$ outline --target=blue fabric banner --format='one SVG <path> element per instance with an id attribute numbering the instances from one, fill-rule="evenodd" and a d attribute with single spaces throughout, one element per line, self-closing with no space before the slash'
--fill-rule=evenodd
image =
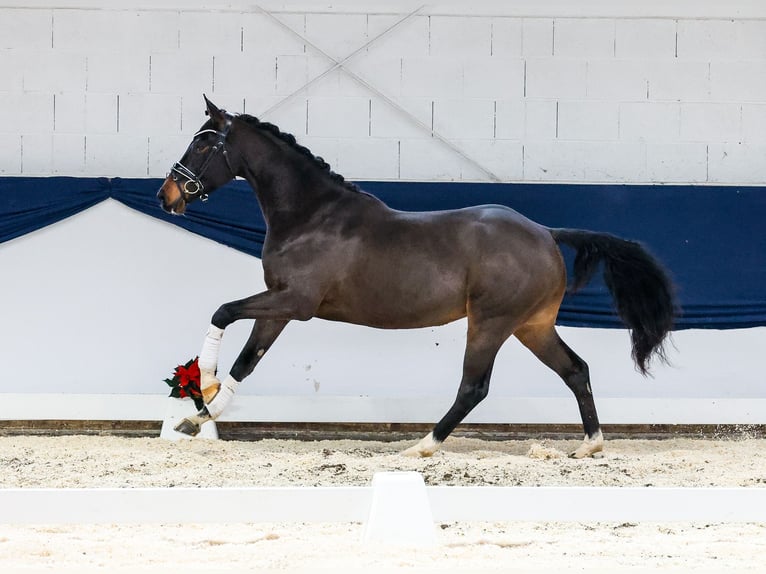
<path id="1" fill-rule="evenodd" d="M 545 226 L 603 231 L 642 242 L 666 265 L 676 284 L 682 309 L 675 328 L 740 328 L 766 325 L 766 187 L 612 185 L 428 183 L 404 182 L 365 182 L 361 187 L 397 209 L 417 211 L 447 209 L 490 203 L 507 205 Z M 208 202 L 191 204 L 184 218 L 165 214 L 159 207 L 155 195 L 161 183 L 160 179 L 53 178 L 0 178 L 0 243 L 69 217 L 110 197 L 132 208 L 254 256 L 260 256 L 266 228 L 256 197 L 245 182 L 235 181 L 215 193 Z M 604 284 L 597 280 L 575 295 L 567 295 L 558 318 L 561 325 L 594 327 L 621 327 Z M 571 258 L 565 247 L 565 258 Z"/>

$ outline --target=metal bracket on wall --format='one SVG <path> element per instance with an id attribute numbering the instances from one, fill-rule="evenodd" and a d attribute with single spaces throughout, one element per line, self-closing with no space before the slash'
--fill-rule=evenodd
<path id="1" fill-rule="evenodd" d="M 393 99 L 385 94 L 345 66 L 349 60 L 421 12 L 426 5 L 421 6 L 393 24 L 342 59 L 337 59 L 330 55 L 268 11 L 256 5 L 255 8 L 282 28 L 330 61 L 332 66 L 266 110 L 262 115 L 266 116 L 286 103 L 335 70 L 341 70 L 374 95 L 381 99 L 421 129 L 427 132 L 446 147 L 483 173 L 496 183 L 504 181 L 492 171 L 467 154 L 459 147 L 415 116 Z"/>

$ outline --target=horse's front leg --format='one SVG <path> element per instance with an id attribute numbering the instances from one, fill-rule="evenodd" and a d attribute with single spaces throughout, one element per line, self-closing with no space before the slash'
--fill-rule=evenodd
<path id="1" fill-rule="evenodd" d="M 250 374 L 268 349 L 284 328 L 291 318 L 306 319 L 306 310 L 309 306 L 305 303 L 305 299 L 286 292 L 275 292 L 267 291 L 242 300 L 222 305 L 214 315 L 199 357 L 199 362 L 201 377 L 201 387 L 205 404 L 197 414 L 183 420 L 175 427 L 176 431 L 193 436 L 199 433 L 201 425 L 208 421 L 217 419 L 229 403 L 242 380 Z M 254 318 L 256 322 L 248 340 L 225 380 L 221 382 L 216 376 L 216 371 L 221 340 L 226 327 L 234 321 L 246 318 Z"/>

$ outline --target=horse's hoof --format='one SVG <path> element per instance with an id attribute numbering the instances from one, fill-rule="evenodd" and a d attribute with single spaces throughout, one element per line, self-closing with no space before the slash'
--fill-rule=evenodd
<path id="1" fill-rule="evenodd" d="M 193 422 L 188 419 L 184 419 L 173 429 L 176 431 L 193 437 L 200 433 L 201 427 L 199 424 Z"/>
<path id="2" fill-rule="evenodd" d="M 570 458 L 579 459 L 588 457 L 597 458 L 602 458 L 603 456 L 604 441 L 602 433 L 600 431 L 591 438 L 591 437 L 586 436 L 581 446 L 569 455 Z"/>
<path id="3" fill-rule="evenodd" d="M 416 445 L 403 451 L 402 451 L 401 455 L 406 457 L 417 458 L 423 458 L 432 456 L 434 452 L 429 452 L 419 448 L 419 445 Z"/>
<path id="4" fill-rule="evenodd" d="M 402 452 L 401 454 L 408 457 L 419 458 L 431 457 L 440 447 L 441 443 L 434 439 L 432 433 L 430 433 L 418 443 Z"/>

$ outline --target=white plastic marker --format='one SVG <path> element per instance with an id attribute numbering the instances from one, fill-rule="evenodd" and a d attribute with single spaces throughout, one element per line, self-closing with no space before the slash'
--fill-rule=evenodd
<path id="1" fill-rule="evenodd" d="M 420 472 L 385 472 L 377 473 L 373 476 L 372 485 L 373 491 L 369 514 L 364 529 L 362 541 L 364 545 L 385 546 L 401 546 L 424 547 L 436 545 L 435 526 L 424 481 Z"/>

